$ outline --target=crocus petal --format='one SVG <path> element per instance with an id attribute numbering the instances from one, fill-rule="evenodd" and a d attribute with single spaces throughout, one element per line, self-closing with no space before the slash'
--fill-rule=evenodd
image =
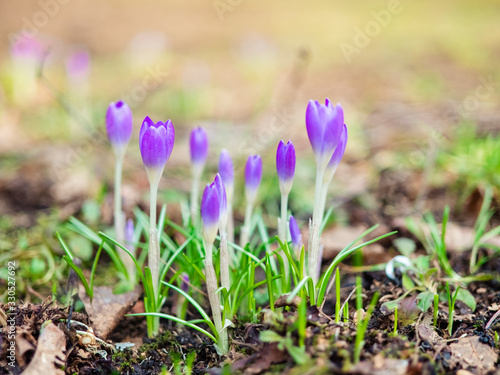
<path id="1" fill-rule="evenodd" d="M 106 115 L 106 128 L 109 140 L 113 146 L 120 146 L 128 143 L 132 134 L 133 120 L 131 109 L 126 103 L 120 100 L 116 102 L 112 102 L 108 108 Z"/>
<path id="2" fill-rule="evenodd" d="M 336 168 L 339 164 L 344 154 L 346 147 L 348 138 L 348 134 L 346 125 L 344 124 L 341 135 L 340 140 L 340 141 L 337 146 L 328 165 L 328 168 Z"/>
<path id="3" fill-rule="evenodd" d="M 167 160 L 167 152 L 165 142 L 166 134 L 166 130 L 164 126 L 160 126 L 159 128 L 152 126 L 147 129 L 144 133 L 141 140 L 140 147 L 142 157 L 144 165 L 148 168 L 163 168 Z"/>
<path id="4" fill-rule="evenodd" d="M 213 241 L 213 237 L 215 237 L 219 221 L 220 215 L 220 211 L 219 194 L 215 182 L 206 186 L 202 197 L 201 206 L 201 216 L 205 235 L 209 237 L 209 239 Z"/>
<path id="5" fill-rule="evenodd" d="M 165 122 L 164 126 L 166 130 L 165 143 L 166 154 L 166 158 L 165 163 L 169 159 L 173 150 L 174 145 L 175 141 L 175 130 L 172 123 L 170 119 L 169 119 Z"/>
<path id="6" fill-rule="evenodd" d="M 190 135 L 190 150 L 191 160 L 193 164 L 204 165 L 206 161 L 208 150 L 208 141 L 206 132 L 203 128 L 199 127 L 194 129 L 193 129 Z"/>
<path id="7" fill-rule="evenodd" d="M 300 247 L 302 244 L 302 236 L 299 228 L 295 219 L 292 215 L 290 215 L 289 226 L 292 242 L 293 246 L 296 247 Z"/>
<path id="8" fill-rule="evenodd" d="M 142 123 L 139 135 L 139 144 L 143 143 L 142 142 L 142 139 L 144 134 L 148 128 L 155 125 L 151 118 L 148 116 L 146 116 Z"/>
<path id="9" fill-rule="evenodd" d="M 262 176 L 262 161 L 260 155 L 251 155 L 248 159 L 246 164 L 245 173 L 245 178 L 246 190 L 250 192 L 256 192 L 260 184 Z"/>
<path id="10" fill-rule="evenodd" d="M 294 147 L 291 141 L 289 141 L 285 145 L 283 141 L 280 141 L 277 151 L 276 158 L 277 173 L 280 180 L 280 183 L 284 184 L 293 180 L 295 170 L 295 166 L 296 160 Z"/>
<path id="11" fill-rule="evenodd" d="M 219 165 L 219 174 L 221 175 L 223 182 L 227 185 L 225 186 L 232 185 L 234 182 L 234 170 L 233 163 L 228 151 L 224 149 L 223 149 L 220 154 Z"/>

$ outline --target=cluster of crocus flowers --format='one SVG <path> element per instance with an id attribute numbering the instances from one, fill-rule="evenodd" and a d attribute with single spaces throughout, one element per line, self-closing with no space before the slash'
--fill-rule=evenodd
<path id="1" fill-rule="evenodd" d="M 125 102 L 120 101 L 110 103 L 106 115 L 106 128 L 108 137 L 115 155 L 114 207 L 114 225 L 116 238 L 119 243 L 123 243 L 125 228 L 125 219 L 122 210 L 121 186 L 123 161 L 128 144 L 132 134 L 133 126 L 133 119 L 131 110 Z M 129 277 L 132 281 L 132 274 L 135 274 L 135 267 L 133 262 L 127 254 L 120 250 L 121 259 L 124 263 L 129 274 Z"/>
<path id="2" fill-rule="evenodd" d="M 220 175 L 216 175 L 215 181 L 205 187 L 201 203 L 201 214 L 205 254 L 204 262 L 205 270 L 205 275 L 208 295 L 215 327 L 218 333 L 218 350 L 222 353 L 226 353 L 228 349 L 228 339 L 227 330 L 223 328 L 221 309 L 219 294 L 217 293 L 218 283 L 213 262 L 213 246 L 218 229 L 223 227 L 225 220 L 227 223 L 227 202 L 226 191 Z M 220 260 L 221 278 L 222 286 L 229 290 L 229 279 L 227 251 L 224 254 L 221 248 Z"/>
<path id="3" fill-rule="evenodd" d="M 193 129 L 190 135 L 190 152 L 193 177 L 191 195 L 191 223 L 196 225 L 198 212 L 199 211 L 198 200 L 199 187 L 204 167 L 206 162 L 208 150 L 208 140 L 206 131 L 202 127 L 198 127 Z"/>
<path id="4" fill-rule="evenodd" d="M 159 269 L 160 259 L 159 238 L 156 221 L 157 192 L 160 179 L 163 173 L 164 168 L 172 152 L 175 139 L 175 131 L 170 119 L 165 122 L 159 121 L 155 123 L 147 116 L 143 122 L 140 130 L 139 139 L 139 145 L 143 163 L 146 169 L 150 185 L 150 229 L 148 259 L 148 265 L 151 271 L 154 293 L 157 294 L 159 290 Z"/>
<path id="5" fill-rule="evenodd" d="M 247 160 L 245 168 L 245 188 L 246 206 L 244 223 L 240 235 L 240 244 L 243 248 L 249 241 L 250 235 L 252 214 L 257 195 L 258 189 L 260 185 L 262 177 L 262 161 L 260 155 L 250 155 Z"/>
<path id="6" fill-rule="evenodd" d="M 343 155 L 347 138 L 347 131 L 344 121 L 344 115 L 342 107 L 338 104 L 334 107 L 327 98 L 324 105 L 316 101 L 310 101 L 306 110 L 306 127 L 308 136 L 314 153 L 316 164 L 316 180 L 313 216 L 310 226 L 308 248 L 308 274 L 312 279 L 315 285 L 319 277 L 319 265 L 321 264 L 320 253 L 320 228 L 323 217 L 326 200 L 326 194 L 328 186 Z"/>

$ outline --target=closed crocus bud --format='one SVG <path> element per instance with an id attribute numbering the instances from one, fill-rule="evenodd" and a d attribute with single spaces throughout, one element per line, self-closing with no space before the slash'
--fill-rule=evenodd
<path id="1" fill-rule="evenodd" d="M 170 119 L 165 122 L 160 121 L 155 123 L 147 116 L 144 120 L 140 130 L 139 143 L 143 163 L 148 171 L 148 176 L 154 170 L 157 174 L 157 178 L 161 173 L 172 152 L 175 138 L 175 131 Z"/>
<path id="2" fill-rule="evenodd" d="M 281 139 L 277 149 L 276 160 L 277 173 L 279 178 L 280 188 L 282 194 L 288 195 L 290 191 L 292 186 L 295 169 L 296 158 L 295 153 L 295 149 L 291 141 L 289 141 L 285 144 Z"/>
<path id="3" fill-rule="evenodd" d="M 109 139 L 116 153 L 123 153 L 131 137 L 133 126 L 133 121 L 132 112 L 129 106 L 124 101 L 120 100 L 119 101 L 110 103 L 106 115 L 106 128 Z"/>
<path id="4" fill-rule="evenodd" d="M 191 161 L 193 165 L 196 169 L 202 169 L 205 163 L 207 158 L 208 148 L 208 141 L 206 132 L 203 128 L 199 127 L 194 129 L 193 129 L 190 135 L 190 147 Z"/>
<path id="5" fill-rule="evenodd" d="M 202 197 L 201 208 L 201 215 L 203 227 L 203 233 L 207 246 L 211 246 L 215 238 L 219 224 L 220 215 L 220 211 L 219 192 L 215 182 L 214 182 L 206 186 Z"/>
<path id="6" fill-rule="evenodd" d="M 260 184 L 262 176 L 262 161 L 260 155 L 251 155 L 248 159 L 246 164 L 245 173 L 245 190 L 248 201 L 253 202 L 256 196 L 258 188 Z"/>
<path id="7" fill-rule="evenodd" d="M 289 226 L 292 243 L 293 247 L 296 249 L 300 248 L 302 245 L 302 235 L 296 221 L 292 215 L 290 215 Z"/>
<path id="8" fill-rule="evenodd" d="M 228 219 L 227 202 L 227 198 L 225 186 L 220 174 L 217 174 L 214 181 L 219 195 L 220 211 L 220 222 L 221 228 L 226 228 Z"/>
<path id="9" fill-rule="evenodd" d="M 315 157 L 318 168 L 325 168 L 327 164 L 330 160 L 339 141 L 344 123 L 344 118 L 343 109 L 339 103 L 334 108 L 327 98 L 324 105 L 316 101 L 310 100 L 306 111 L 306 126 L 308 135 Z"/>
<path id="10" fill-rule="evenodd" d="M 219 163 L 219 173 L 224 183 L 226 190 L 228 200 L 232 199 L 234 191 L 234 169 L 232 160 L 227 150 L 223 149 L 220 154 Z"/>

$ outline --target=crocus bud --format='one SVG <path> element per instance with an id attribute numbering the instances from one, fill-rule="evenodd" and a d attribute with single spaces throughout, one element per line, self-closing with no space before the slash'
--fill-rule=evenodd
<path id="1" fill-rule="evenodd" d="M 292 241 L 292 244 L 295 250 L 302 246 L 302 235 L 296 221 L 292 215 L 290 215 L 289 225 L 290 233 Z"/>
<path id="2" fill-rule="evenodd" d="M 207 158 L 208 146 L 208 141 L 206 132 L 203 128 L 199 127 L 194 129 L 193 129 L 190 135 L 190 147 L 191 161 L 195 169 L 201 170 L 205 164 Z"/>
<path id="3" fill-rule="evenodd" d="M 21 33 L 13 35 L 13 40 L 10 46 L 10 52 L 13 59 L 20 61 L 28 61 L 39 62 L 43 58 L 44 50 L 43 46 L 38 39 L 34 36 L 27 32 L 21 32 Z"/>
<path id="4" fill-rule="evenodd" d="M 226 228 L 228 219 L 227 200 L 227 198 L 225 186 L 220 174 L 217 174 L 214 181 L 216 185 L 219 196 L 220 210 L 220 227 L 224 229 Z"/>
<path id="5" fill-rule="evenodd" d="M 150 171 L 156 171 L 158 179 L 161 174 L 165 165 L 169 158 L 172 152 L 175 138 L 175 131 L 170 119 L 165 122 L 160 121 L 155 124 L 148 116 L 144 120 L 140 130 L 139 143 L 142 159 L 149 176 Z"/>
<path id="6" fill-rule="evenodd" d="M 246 196 L 248 201 L 252 202 L 255 200 L 258 188 L 260 184 L 262 176 L 262 161 L 260 155 L 251 155 L 248 159 L 246 164 L 245 173 L 245 190 Z"/>
<path id="7" fill-rule="evenodd" d="M 202 197 L 201 208 L 201 215 L 203 227 L 203 233 L 205 241 L 207 246 L 211 246 L 216 236 L 219 223 L 220 215 L 220 211 L 219 192 L 215 182 L 214 182 L 206 186 Z"/>
<path id="8" fill-rule="evenodd" d="M 90 56 L 87 50 L 83 49 L 78 49 L 69 56 L 66 60 L 66 68 L 67 74 L 69 78 L 73 83 L 78 84 L 85 82 L 88 78 L 90 71 Z"/>
<path id="9" fill-rule="evenodd" d="M 334 108 L 327 98 L 324 106 L 316 101 L 310 100 L 306 111 L 306 126 L 308 135 L 315 157 L 318 168 L 325 168 L 327 164 L 330 160 L 339 141 L 344 123 L 344 118 L 343 109 L 339 103 Z"/>
<path id="10" fill-rule="evenodd" d="M 119 101 L 110 103 L 106 115 L 106 128 L 109 139 L 116 153 L 123 153 L 131 137 L 133 125 L 133 121 L 132 112 L 129 106 L 124 101 L 120 100 Z"/>
<path id="11" fill-rule="evenodd" d="M 279 179 L 281 194 L 288 195 L 290 191 L 292 186 L 295 169 L 296 158 L 295 153 L 295 149 L 291 141 L 288 141 L 286 145 L 281 139 L 277 149 L 276 162 L 277 172 Z"/>
<path id="12" fill-rule="evenodd" d="M 231 201 L 234 193 L 234 169 L 233 165 L 232 160 L 227 150 L 223 149 L 220 154 L 219 165 L 219 173 L 224 183 L 226 190 L 228 200 Z"/>

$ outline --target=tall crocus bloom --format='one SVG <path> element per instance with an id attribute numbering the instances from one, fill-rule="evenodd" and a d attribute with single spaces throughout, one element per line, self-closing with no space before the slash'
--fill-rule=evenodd
<path id="1" fill-rule="evenodd" d="M 230 242 L 234 242 L 234 224 L 232 208 L 234 192 L 234 169 L 232 160 L 227 150 L 223 149 L 220 154 L 219 161 L 219 165 L 218 170 L 226 189 L 227 201 L 228 225 L 227 224 L 228 239 Z"/>
<path id="2" fill-rule="evenodd" d="M 326 199 L 329 186 L 344 154 L 347 143 L 348 138 L 348 134 L 346 125 L 344 124 L 341 135 L 340 141 L 337 146 L 327 166 L 324 177 L 323 187 L 321 199 L 320 214 L 320 221 L 322 221 L 324 215 L 326 204 Z"/>
<path id="3" fill-rule="evenodd" d="M 224 354 L 228 349 L 228 344 L 227 331 L 223 329 L 219 295 L 216 292 L 218 288 L 218 284 L 213 263 L 213 245 L 220 222 L 220 213 L 221 209 L 220 196 L 221 193 L 217 186 L 216 181 L 206 186 L 202 197 L 201 206 L 201 214 L 205 252 L 205 258 L 204 260 L 207 289 L 209 300 L 216 329 L 219 334 L 218 346 L 220 351 Z"/>
<path id="4" fill-rule="evenodd" d="M 118 243 L 123 243 L 124 235 L 124 216 L 122 212 L 122 199 L 121 195 L 122 173 L 123 162 L 127 146 L 132 134 L 133 124 L 133 118 L 131 110 L 125 102 L 119 101 L 110 103 L 106 115 L 106 128 L 107 134 L 115 155 L 115 173 L 114 196 L 114 220 L 115 236 Z M 116 248 L 128 271 L 136 269 L 132 259 L 124 252 Z M 132 275 L 129 275 L 130 280 Z"/>
<path id="5" fill-rule="evenodd" d="M 240 244 L 243 248 L 248 243 L 250 236 L 250 229 L 253 206 L 255 202 L 262 175 L 262 161 L 260 155 L 251 155 L 247 160 L 245 171 L 245 187 L 246 205 L 246 209 L 244 225 L 241 232 Z"/>
<path id="6" fill-rule="evenodd" d="M 220 211 L 219 225 L 220 241 L 220 264 L 221 286 L 225 288 L 228 292 L 230 288 L 229 265 L 229 257 L 227 239 L 227 224 L 228 220 L 227 203 L 227 198 L 225 186 L 220 174 L 217 174 L 214 181 L 218 192 L 219 197 Z"/>
<path id="7" fill-rule="evenodd" d="M 326 168 L 334 153 L 336 148 L 340 141 L 344 122 L 344 115 L 342 107 L 338 104 L 334 107 L 327 98 L 324 105 L 316 101 L 310 101 L 307 107 L 305 119 L 308 136 L 315 156 L 316 166 L 316 180 L 313 217 L 310 224 L 308 254 L 308 274 L 312 279 L 315 285 L 319 279 L 318 269 L 320 245 L 319 234 L 322 217 L 322 195 Z"/>
<path id="8" fill-rule="evenodd" d="M 198 127 L 193 129 L 190 135 L 190 153 L 192 166 L 193 176 L 191 196 L 191 221 L 195 224 L 199 208 L 198 207 L 198 195 L 201 176 L 206 162 L 208 150 L 208 141 L 206 132 L 202 127 Z"/>
<path id="9" fill-rule="evenodd" d="M 147 116 L 143 122 L 140 130 L 139 139 L 139 144 L 144 166 L 145 166 L 150 184 L 150 236 L 149 241 L 148 264 L 151 270 L 153 284 L 155 295 L 158 295 L 160 254 L 156 224 L 156 207 L 158 184 L 166 163 L 171 155 L 173 149 L 175 137 L 175 131 L 170 119 L 165 122 L 160 121 L 155 123 Z"/>

